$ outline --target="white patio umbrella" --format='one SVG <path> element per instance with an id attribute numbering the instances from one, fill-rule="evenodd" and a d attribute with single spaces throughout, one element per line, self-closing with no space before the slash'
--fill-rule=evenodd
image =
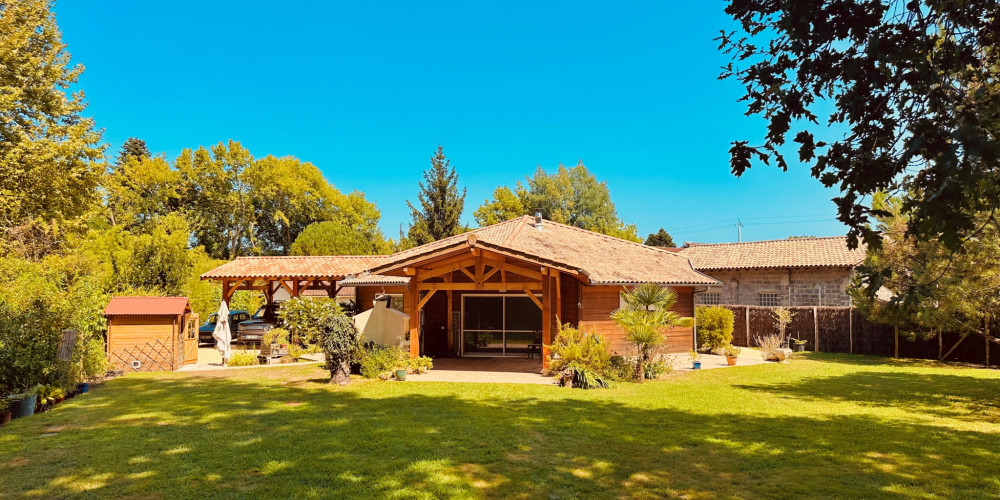
<path id="1" fill-rule="evenodd" d="M 213 336 L 217 343 L 216 346 L 221 355 L 223 365 L 227 364 L 231 354 L 231 340 L 232 336 L 229 319 L 230 312 L 227 304 L 223 300 L 217 313 L 217 321 L 213 332 Z"/>

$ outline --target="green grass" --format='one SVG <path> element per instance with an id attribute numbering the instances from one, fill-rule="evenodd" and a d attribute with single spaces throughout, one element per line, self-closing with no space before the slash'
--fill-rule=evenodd
<path id="1" fill-rule="evenodd" d="M 0 430 L 0 496 L 48 498 L 70 496 L 163 498 L 298 497 L 458 498 L 475 497 L 576 498 L 615 497 L 764 497 L 975 498 L 1000 496 L 1000 372 L 864 357 L 807 354 L 784 365 L 769 364 L 675 375 L 659 382 L 590 391 L 531 385 L 360 382 L 344 388 L 328 386 L 317 364 L 198 374 L 129 375 L 35 417 L 15 421 Z"/>

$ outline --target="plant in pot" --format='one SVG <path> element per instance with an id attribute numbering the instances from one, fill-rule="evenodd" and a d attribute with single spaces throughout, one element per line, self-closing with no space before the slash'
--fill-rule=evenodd
<path id="1" fill-rule="evenodd" d="M 6 397 L 0 397 L 0 425 L 4 425 L 10 421 L 12 417 L 11 406 L 10 400 Z"/>
<path id="2" fill-rule="evenodd" d="M 8 397 L 12 418 L 19 418 L 31 416 L 34 412 L 37 401 L 38 390 L 38 386 L 34 386 L 22 392 L 9 395 Z"/>
<path id="3" fill-rule="evenodd" d="M 791 339 L 792 344 L 795 352 L 805 352 L 805 346 L 808 342 L 808 340 L 802 339 Z"/>
<path id="4" fill-rule="evenodd" d="M 694 350 L 689 351 L 689 357 L 691 358 L 692 364 L 692 368 L 696 370 L 701 369 L 701 361 L 702 355 Z"/>
<path id="5" fill-rule="evenodd" d="M 740 347 L 735 346 L 730 344 L 724 348 L 724 354 L 727 360 L 728 366 L 735 366 L 737 362 L 738 356 L 741 351 Z"/>

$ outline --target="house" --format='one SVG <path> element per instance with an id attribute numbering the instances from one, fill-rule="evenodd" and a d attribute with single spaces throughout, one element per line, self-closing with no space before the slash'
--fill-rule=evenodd
<path id="1" fill-rule="evenodd" d="M 696 297 L 696 304 L 714 305 L 719 304 L 765 306 L 850 306 L 850 299 L 846 292 L 856 268 L 865 258 L 867 249 L 862 245 L 855 249 L 848 248 L 846 237 L 815 237 L 736 243 L 711 244 L 687 243 L 674 251 L 690 260 L 695 269 L 718 280 L 722 284 L 710 286 Z"/>
<path id="2" fill-rule="evenodd" d="M 116 370 L 128 372 L 139 371 L 170 371 L 179 369 L 182 365 L 196 363 L 198 352 L 198 316 L 192 313 L 187 297 L 132 297 L 120 296 L 111 298 L 103 313 L 107 319 L 107 357 Z"/>
<path id="3" fill-rule="evenodd" d="M 693 316 L 695 292 L 720 282 L 695 270 L 685 256 L 527 215 L 393 254 L 380 256 L 242 257 L 203 274 L 202 279 L 221 281 L 225 301 L 238 289 L 261 290 L 270 302 L 279 288 L 294 297 L 315 288 L 334 298 L 340 287 L 355 287 L 359 312 L 371 308 L 376 294 L 389 294 L 410 317 L 409 344 L 411 355 L 454 356 L 524 356 L 540 349 L 547 360 L 544 345 L 551 345 L 557 321 L 602 334 L 614 350 L 625 355 L 630 348 L 609 315 L 620 306 L 620 291 L 640 283 L 651 282 L 673 287 L 678 296 L 674 309 L 683 316 Z M 694 329 L 677 327 L 667 332 L 667 349 L 675 353 L 690 350 L 694 345 Z"/>

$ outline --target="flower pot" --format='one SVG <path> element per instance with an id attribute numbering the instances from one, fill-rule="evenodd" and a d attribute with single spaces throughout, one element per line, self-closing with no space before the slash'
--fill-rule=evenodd
<path id="1" fill-rule="evenodd" d="M 701 369 L 701 362 L 699 361 L 694 361 L 693 364 L 693 369 L 697 370 Z"/>
<path id="2" fill-rule="evenodd" d="M 4 425 L 10 421 L 12 417 L 12 413 L 9 411 L 5 411 L 7 412 L 0 413 L 0 425 Z"/>
<path id="3" fill-rule="evenodd" d="M 395 370 L 395 376 L 398 381 L 405 381 L 406 379 L 406 370 L 404 369 L 397 369 L 399 370 Z"/>
<path id="4" fill-rule="evenodd" d="M 31 416 L 34 413 L 36 400 L 35 396 L 31 396 L 24 399 L 12 401 L 11 410 L 12 414 L 12 418 L 19 418 Z"/>
<path id="5" fill-rule="evenodd" d="M 805 350 L 805 344 L 797 344 L 793 347 L 795 348 L 795 352 L 804 352 Z"/>
<path id="6" fill-rule="evenodd" d="M 87 393 L 89 390 L 89 383 L 83 382 L 85 383 L 80 383 L 77 385 L 77 389 L 80 394 Z"/>
<path id="7" fill-rule="evenodd" d="M 735 356 L 726 356 L 727 362 L 729 366 L 735 366 L 737 363 L 737 359 L 739 359 Z"/>

